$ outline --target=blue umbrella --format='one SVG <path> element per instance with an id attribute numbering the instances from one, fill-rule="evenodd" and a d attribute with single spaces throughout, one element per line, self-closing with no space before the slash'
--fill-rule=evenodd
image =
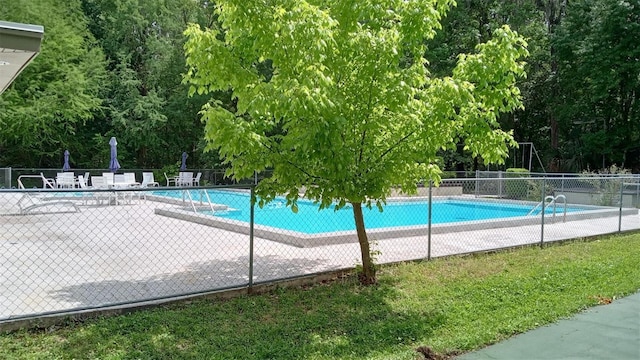
<path id="1" fill-rule="evenodd" d="M 183 152 L 182 155 L 182 161 L 180 169 L 180 171 L 182 171 L 186 170 L 186 160 L 188 156 L 189 155 L 185 152 Z"/>
<path id="2" fill-rule="evenodd" d="M 62 170 L 63 172 L 66 171 L 70 170 L 69 157 L 70 154 L 68 150 L 65 150 L 64 153 L 64 162 Z"/>
<path id="3" fill-rule="evenodd" d="M 111 150 L 110 157 L 111 155 L 109 168 L 111 172 L 116 172 L 120 169 L 120 165 L 117 159 L 117 142 L 115 137 L 111 137 L 109 143 Z"/>

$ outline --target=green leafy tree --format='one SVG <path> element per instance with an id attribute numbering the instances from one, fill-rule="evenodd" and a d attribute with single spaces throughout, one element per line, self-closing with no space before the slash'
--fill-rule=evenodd
<path id="1" fill-rule="evenodd" d="M 79 0 L 65 1 L 48 0 L 36 1 L 17 0 L 13 1 L 3 1 L 0 7 L 0 19 L 11 21 L 44 25 L 45 30 L 40 53 L 0 98 L 0 152 L 3 164 L 16 167 L 22 166 L 61 167 L 63 150 L 70 149 L 73 159 L 85 146 L 77 136 L 79 131 L 101 106 L 100 87 L 106 76 L 104 55 L 87 30 L 87 20 L 82 12 Z"/>
<path id="2" fill-rule="evenodd" d="M 368 284 L 377 281 L 361 206 L 382 208 L 391 188 L 399 187 L 406 192 L 415 192 L 417 182 L 423 179 L 439 180 L 436 152 L 441 149 L 454 147 L 459 138 L 465 138 L 465 147 L 490 162 L 502 162 L 513 139 L 510 134 L 497 128 L 497 115 L 521 107 L 516 79 L 524 74 L 520 58 L 527 53 L 524 40 L 507 27 L 496 29 L 493 40 L 478 46 L 476 54 L 460 56 L 450 77 L 434 77 L 429 74 L 424 57 L 426 40 L 433 37 L 452 1 L 304 1 L 292 0 L 272 1 L 267 4 L 242 0 L 218 1 L 217 11 L 223 30 L 202 30 L 196 25 L 188 27 L 186 49 L 188 69 L 186 76 L 193 94 L 231 90 L 236 101 L 233 107 L 223 107 L 220 102 L 212 101 L 202 111 L 209 148 L 218 150 L 226 163 L 230 164 L 229 175 L 242 179 L 255 172 L 273 168 L 273 175 L 260 183 L 257 189 L 260 206 L 282 193 L 295 213 L 301 189 L 306 189 L 304 196 L 318 202 L 320 208 L 352 206 L 362 258 L 361 283 Z M 270 67 L 272 76 L 265 76 L 262 67 Z"/>
<path id="3" fill-rule="evenodd" d="M 563 91 L 556 104 L 562 132 L 574 155 L 579 157 L 583 168 L 605 168 L 614 164 L 620 164 L 624 167 L 640 168 L 638 142 L 640 138 L 640 67 L 640 47 L 636 38 L 640 31 L 640 3 L 636 1 L 601 0 L 581 0 L 571 2 L 567 8 L 566 17 L 554 37 L 554 44 L 557 50 L 558 78 Z"/>
<path id="4" fill-rule="evenodd" d="M 190 152 L 190 166 L 197 163 L 197 145 L 202 136 L 203 126 L 197 113 L 206 99 L 198 97 L 187 98 L 187 86 L 182 83 L 182 73 L 185 67 L 183 46 L 185 39 L 183 32 L 189 22 L 212 25 L 212 18 L 205 16 L 210 5 L 205 1 L 181 0 L 83 0 L 83 8 L 90 20 L 89 27 L 103 48 L 109 62 L 110 77 L 104 87 L 105 111 L 96 117 L 92 129 L 100 129 L 99 123 L 109 124 L 100 133 L 108 136 L 117 136 L 120 144 L 131 156 L 123 159 L 123 166 L 160 167 L 180 159 L 180 154 L 184 151 Z"/>
<path id="5" fill-rule="evenodd" d="M 447 76 L 456 65 L 458 54 L 473 52 L 476 46 L 491 39 L 493 32 L 506 24 L 527 40 L 528 56 L 526 68 L 527 78 L 519 82 L 524 108 L 514 112 L 501 114 L 499 121 L 502 128 L 513 129 L 514 139 L 524 142 L 534 142 L 537 148 L 547 150 L 549 141 L 549 118 L 547 111 L 550 96 L 549 91 L 550 83 L 549 62 L 548 29 L 545 23 L 545 14 L 538 0 L 476 0 L 472 1 L 458 1 L 456 7 L 451 9 L 442 22 L 442 28 L 429 43 L 425 56 L 429 62 L 431 72 L 436 75 Z M 483 164 L 472 158 L 468 151 L 463 151 L 464 144 L 459 144 L 457 151 L 442 152 L 447 169 L 465 171 L 482 169 Z M 518 166 L 514 161 L 510 166 Z"/>

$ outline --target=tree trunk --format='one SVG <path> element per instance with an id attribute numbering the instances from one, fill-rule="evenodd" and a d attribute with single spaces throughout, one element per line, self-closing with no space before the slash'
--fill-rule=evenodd
<path id="1" fill-rule="evenodd" d="M 570 0 L 537 0 L 537 7 L 545 11 L 545 21 L 547 25 L 547 31 L 549 36 L 552 37 L 557 29 L 560 25 L 565 15 L 567 5 Z M 558 98 L 556 93 L 558 88 L 557 79 L 558 65 L 556 55 L 556 50 L 552 42 L 550 48 L 550 69 L 553 81 L 551 85 L 551 99 L 556 99 Z M 548 110 L 550 118 L 550 145 L 553 150 L 557 150 L 559 146 L 559 137 L 558 124 L 554 106 L 551 106 Z"/>
<path id="2" fill-rule="evenodd" d="M 352 204 L 358 239 L 360 245 L 362 260 L 362 270 L 360 274 L 358 274 L 360 283 L 364 285 L 369 285 L 377 283 L 375 265 L 372 260 L 371 255 L 370 246 L 366 232 L 363 216 L 362 207 L 362 203 L 350 203 Z"/>

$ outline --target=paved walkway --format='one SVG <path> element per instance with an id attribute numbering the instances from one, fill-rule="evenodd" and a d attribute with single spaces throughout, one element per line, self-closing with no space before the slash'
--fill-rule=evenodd
<path id="1" fill-rule="evenodd" d="M 571 318 L 527 332 L 486 348 L 459 356 L 457 360 L 506 359 L 579 359 L 583 360 L 600 359 L 613 359 L 617 360 L 640 359 L 640 292 L 627 297 L 614 300 L 611 304 L 598 306 L 587 310 Z"/>

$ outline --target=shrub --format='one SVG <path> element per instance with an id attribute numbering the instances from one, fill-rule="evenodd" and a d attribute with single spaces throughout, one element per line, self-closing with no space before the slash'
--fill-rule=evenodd
<path id="1" fill-rule="evenodd" d="M 528 184 L 527 180 L 515 180 L 512 178 L 526 178 L 530 177 L 530 173 L 527 169 L 519 168 L 508 168 L 506 171 L 506 176 L 507 180 L 505 186 L 505 190 L 508 197 L 514 199 L 524 199 L 527 197 L 528 189 Z"/>
<path id="2" fill-rule="evenodd" d="M 620 192 L 623 181 L 621 180 L 616 180 L 616 176 L 622 176 L 631 174 L 631 170 L 619 167 L 614 164 L 611 167 L 602 169 L 598 171 L 583 171 L 581 175 L 585 177 L 587 183 L 592 187 L 595 194 L 595 202 L 597 205 L 608 206 L 616 206 L 620 205 Z"/>
<path id="3" fill-rule="evenodd" d="M 457 178 L 457 173 L 454 171 L 443 171 L 441 175 L 441 179 L 448 179 Z"/>

